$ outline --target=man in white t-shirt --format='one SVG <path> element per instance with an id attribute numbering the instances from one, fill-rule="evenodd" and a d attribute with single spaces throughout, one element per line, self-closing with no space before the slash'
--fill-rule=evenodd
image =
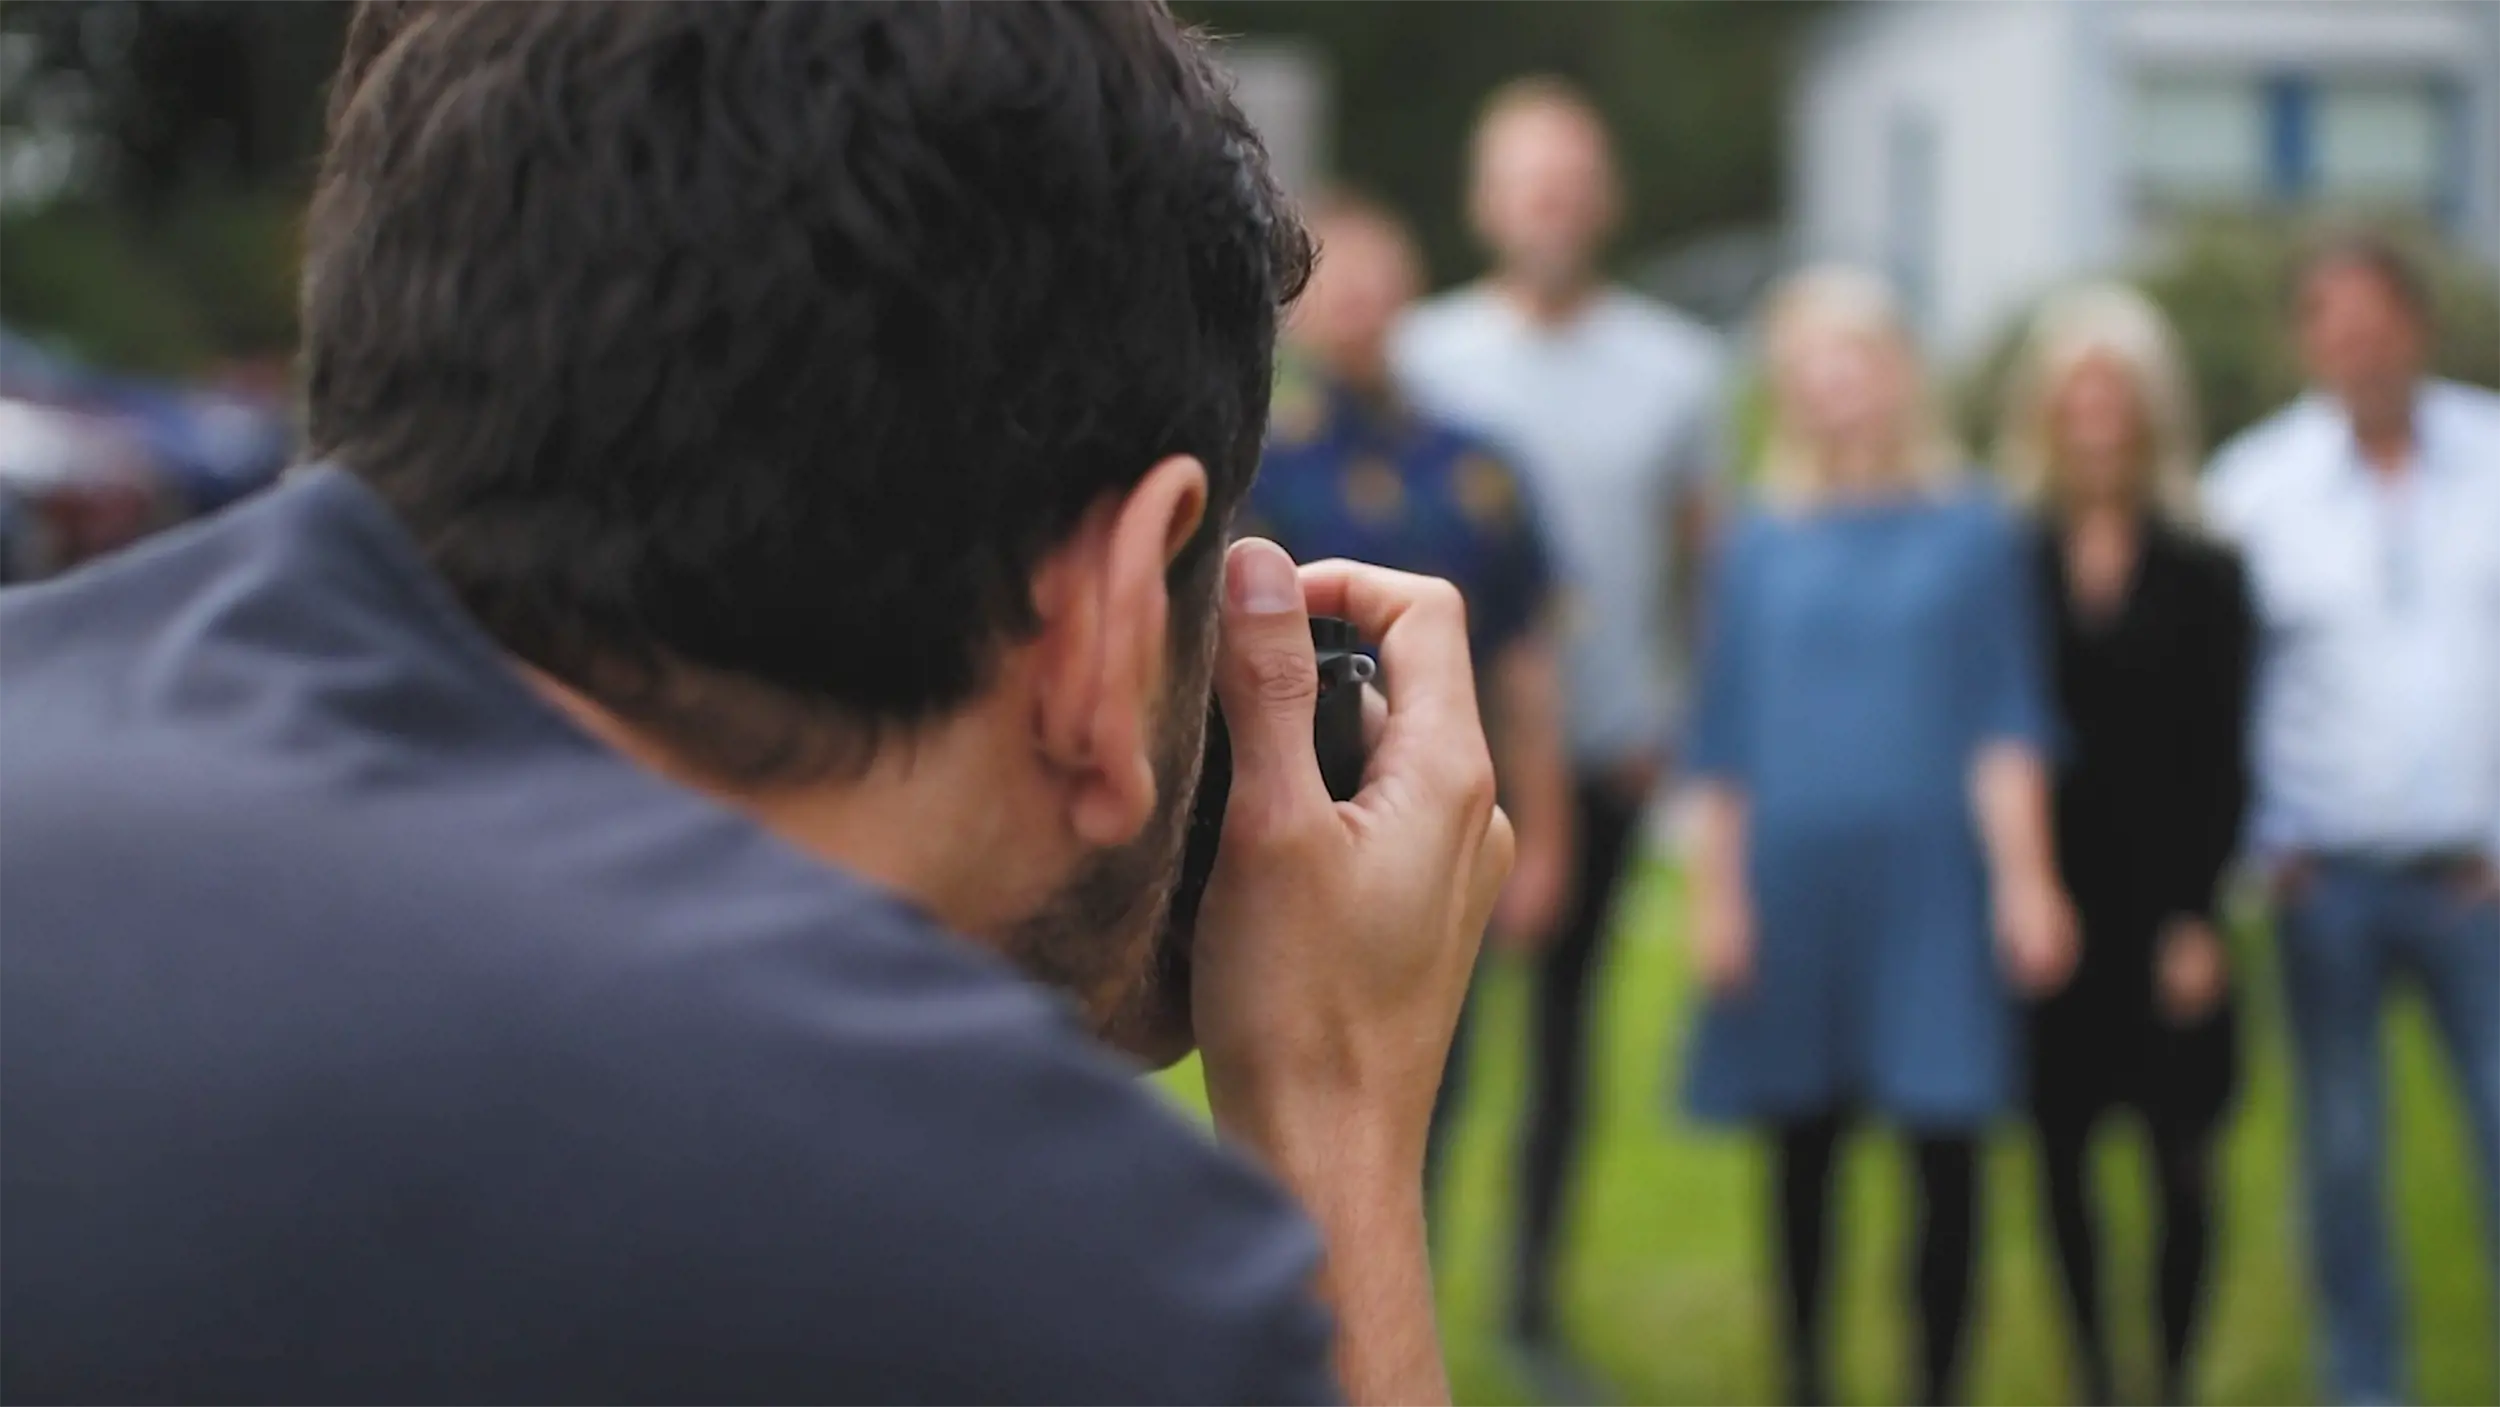
<path id="1" fill-rule="evenodd" d="M 1506 450 L 1545 506 L 1567 585 L 1565 682 L 1580 841 L 1571 897 L 1553 931 L 1529 937 L 1538 961 L 1532 1106 L 1525 1146 L 1512 1329 L 1532 1348 L 1551 1339 L 1551 1264 L 1561 1202 L 1579 1132 L 1590 971 L 1645 810 L 1664 773 L 1673 709 L 1667 647 L 1685 598 L 1679 568 L 1691 562 L 1720 462 L 1722 351 L 1709 331 L 1660 304 L 1605 281 L 1597 260 L 1618 216 L 1618 186 L 1605 127 L 1587 99 L 1555 79 L 1525 79 L 1496 92 L 1473 139 L 1472 217 L 1497 264 L 1489 278 L 1422 305 L 1401 328 L 1394 354 L 1407 394 L 1431 412 L 1481 431 Z M 1440 1113 L 1446 1113 L 1464 1060 L 1453 1052 Z M 1532 883 L 1525 853 L 1513 883 Z"/>

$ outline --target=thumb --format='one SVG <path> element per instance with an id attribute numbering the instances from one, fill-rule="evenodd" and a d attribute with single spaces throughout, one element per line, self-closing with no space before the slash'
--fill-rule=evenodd
<path id="1" fill-rule="evenodd" d="M 1306 805 L 1326 805 L 1327 794 L 1318 769 L 1313 740 L 1318 684 L 1314 650 L 1300 580 L 1291 557 L 1272 541 L 1249 537 L 1233 544 L 1227 556 L 1221 640 L 1214 681 L 1230 739 L 1233 767 L 1229 810 L 1290 813 Z"/>

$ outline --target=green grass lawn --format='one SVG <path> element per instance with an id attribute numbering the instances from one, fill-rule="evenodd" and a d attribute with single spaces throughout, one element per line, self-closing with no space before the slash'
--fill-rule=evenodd
<path id="1" fill-rule="evenodd" d="M 1564 1270 L 1562 1324 L 1574 1347 L 1621 1399 L 1634 1402 L 1765 1402 L 1774 1398 L 1760 1157 L 1747 1140 L 1698 1131 L 1671 1106 L 1691 1000 L 1679 937 L 1682 914 L 1673 870 L 1653 863 L 1635 883 L 1602 976 L 1590 1135 Z M 2210 1402 L 2291 1403 L 2317 1400 L 2305 1269 L 2294 1224 L 2288 1060 L 2265 943 L 2245 944 L 2248 1078 L 2228 1142 L 2224 1223 L 2198 1385 Z M 2393 1194 L 2400 1231 L 2419 1397 L 2435 1404 L 2500 1402 L 2500 1316 L 2483 1270 L 2467 1149 L 2449 1075 L 2410 999 L 2393 1022 Z M 1488 970 L 1470 1105 L 1457 1140 L 1440 1271 L 1444 1334 L 1460 1401 L 1492 1404 L 1536 1401 L 1505 1361 L 1498 1332 L 1508 1240 L 1512 1134 L 1519 1111 L 1525 986 L 1507 965 Z M 1988 1404 L 2071 1401 L 2055 1287 L 2025 1139 L 2009 1131 L 1992 1151 L 1972 1394 Z M 1902 1241 L 1906 1201 L 1892 1141 L 1869 1136 L 1850 1155 L 1836 1234 L 1837 1393 L 1844 1402 L 1894 1402 L 1906 1392 Z M 2109 1294 L 2132 1382 L 2150 1383 L 2149 1219 L 2133 1130 L 2101 1149 Z M 1187 1068 L 1169 1081 L 1185 1100 L 1197 1097 Z"/>

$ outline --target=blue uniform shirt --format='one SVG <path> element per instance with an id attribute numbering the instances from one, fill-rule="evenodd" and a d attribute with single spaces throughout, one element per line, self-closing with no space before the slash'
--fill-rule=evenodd
<path id="1" fill-rule="evenodd" d="M 1482 441 L 1456 428 L 1406 409 L 1370 405 L 1342 386 L 1299 369 L 1288 369 L 1277 388 L 1267 449 L 1242 522 L 1244 533 L 1273 537 L 1300 561 L 1342 557 L 1448 579 L 1460 588 L 1469 606 L 1471 649 L 1482 668 L 1536 625 L 1553 587 L 1544 535 L 1522 479 Z"/>

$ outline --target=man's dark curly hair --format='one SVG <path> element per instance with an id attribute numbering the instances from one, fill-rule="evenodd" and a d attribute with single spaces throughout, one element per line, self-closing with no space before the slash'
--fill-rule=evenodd
<path id="1" fill-rule="evenodd" d="M 311 446 L 379 491 L 466 604 L 506 647 L 735 780 L 768 782 L 863 763 L 879 730 L 938 715 L 978 693 L 1000 647 L 1031 627 L 1030 573 L 1088 509 L 1172 454 L 1196 455 L 1212 480 L 1208 524 L 1174 568 L 1176 648 L 1210 628 L 1224 525 L 1252 475 L 1265 422 L 1277 319 L 1307 276 L 1312 252 L 1210 55 L 1158 5 L 1119 0 L 489 3 L 386 0 L 351 24 L 308 232 L 303 298 Z"/>

